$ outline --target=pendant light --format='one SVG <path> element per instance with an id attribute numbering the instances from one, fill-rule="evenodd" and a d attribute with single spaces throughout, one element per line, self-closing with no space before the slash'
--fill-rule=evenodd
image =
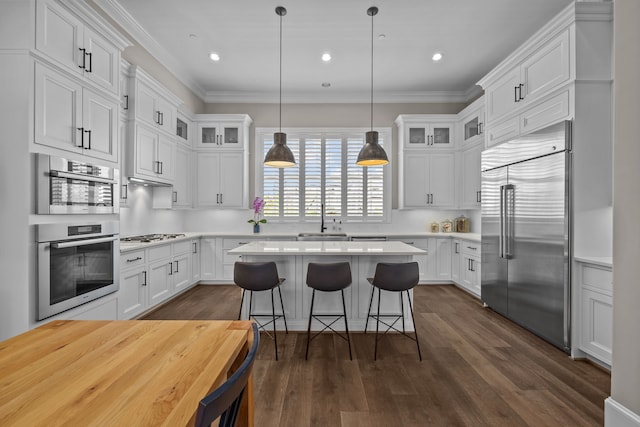
<path id="1" fill-rule="evenodd" d="M 387 156 L 383 148 L 378 143 L 378 132 L 373 130 L 373 42 L 374 38 L 373 25 L 373 18 L 378 12 L 378 7 L 371 7 L 367 10 L 367 14 L 372 17 L 371 26 L 371 130 L 366 133 L 365 140 L 365 144 L 360 151 L 357 158 L 356 164 L 362 166 L 372 166 L 385 165 L 389 163 Z"/>
<path id="2" fill-rule="evenodd" d="M 264 165 L 273 167 L 282 168 L 295 166 L 295 159 L 293 154 L 289 147 L 286 144 L 286 133 L 283 133 L 281 128 L 282 118 L 282 17 L 288 12 L 284 7 L 278 6 L 275 10 L 276 14 L 280 16 L 280 75 L 280 83 L 279 118 L 279 132 L 274 132 L 274 143 L 267 153 L 264 160 Z"/>

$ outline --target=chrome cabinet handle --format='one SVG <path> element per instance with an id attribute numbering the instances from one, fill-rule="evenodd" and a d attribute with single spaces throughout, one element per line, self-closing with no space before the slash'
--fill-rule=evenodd
<path id="1" fill-rule="evenodd" d="M 124 200 L 128 199 L 128 185 L 126 184 L 122 184 L 122 194 L 121 198 Z"/>
<path id="2" fill-rule="evenodd" d="M 179 271 L 179 261 L 174 261 L 175 265 L 175 268 L 174 273 L 178 273 Z"/>
<path id="3" fill-rule="evenodd" d="M 460 253 L 459 246 L 459 242 L 456 242 L 455 245 L 455 250 L 454 250 L 456 254 Z"/>
<path id="4" fill-rule="evenodd" d="M 85 131 L 83 132 L 88 134 L 88 147 L 82 147 L 90 150 L 91 148 L 91 130 L 83 130 Z"/>
<path id="5" fill-rule="evenodd" d="M 519 86 L 515 86 L 514 89 L 514 102 L 519 102 L 518 91 Z"/>

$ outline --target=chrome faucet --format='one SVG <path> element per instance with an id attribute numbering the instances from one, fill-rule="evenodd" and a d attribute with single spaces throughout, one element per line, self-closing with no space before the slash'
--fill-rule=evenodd
<path id="1" fill-rule="evenodd" d="M 321 231 L 319 232 L 323 233 L 327 228 L 324 224 L 324 204 L 321 204 Z"/>

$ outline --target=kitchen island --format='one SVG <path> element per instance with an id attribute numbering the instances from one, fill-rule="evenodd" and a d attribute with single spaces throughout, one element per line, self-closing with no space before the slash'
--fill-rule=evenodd
<path id="1" fill-rule="evenodd" d="M 349 261 L 351 266 L 352 285 L 345 290 L 346 307 L 350 331 L 356 332 L 364 330 L 371 293 L 371 286 L 366 278 L 374 276 L 377 262 L 410 262 L 417 255 L 423 255 L 427 252 L 402 242 L 392 241 L 343 242 L 325 241 L 255 241 L 230 250 L 229 254 L 241 256 L 243 261 L 276 262 L 280 276 L 287 279 L 281 287 L 289 330 L 302 331 L 307 329 L 307 325 L 312 291 L 306 284 L 307 267 L 310 262 L 327 263 Z M 339 292 L 317 294 L 313 313 L 342 314 L 342 304 Z M 382 292 L 381 314 L 401 313 L 399 293 Z M 254 293 L 254 312 L 269 314 L 271 310 L 271 297 L 269 292 Z M 408 330 L 413 331 L 413 323 L 405 300 L 405 325 Z M 242 309 L 243 319 L 248 316 L 248 297 Z M 343 322 L 339 321 L 334 325 L 339 331 L 344 328 Z M 313 330 L 322 329 L 315 322 L 311 325 Z M 369 330 L 375 330 L 375 322 L 369 322 Z M 284 330 L 284 325 L 278 324 L 278 330 Z M 276 313 L 280 305 L 276 301 Z"/>

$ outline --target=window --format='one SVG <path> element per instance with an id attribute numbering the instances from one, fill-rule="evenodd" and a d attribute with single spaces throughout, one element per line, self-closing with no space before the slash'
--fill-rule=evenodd
<path id="1" fill-rule="evenodd" d="M 304 129 L 294 129 L 284 130 L 287 134 L 287 144 L 293 152 L 297 163 L 295 167 L 280 169 L 264 166 L 262 160 L 273 143 L 273 129 L 256 129 L 256 152 L 261 154 L 256 156 L 256 170 L 262 173 L 256 173 L 256 194 L 262 194 L 266 203 L 264 213 L 266 218 L 273 220 L 299 220 L 310 219 L 317 220 L 321 212 L 321 204 L 325 204 L 325 217 L 336 217 L 351 221 L 372 221 L 382 222 L 387 220 L 390 203 L 390 166 L 362 167 L 355 164 L 357 156 L 364 143 L 365 129 L 320 130 Z M 389 144 L 391 133 L 390 129 L 379 130 L 381 145 Z M 386 148 L 387 154 L 390 155 L 390 149 Z"/>

